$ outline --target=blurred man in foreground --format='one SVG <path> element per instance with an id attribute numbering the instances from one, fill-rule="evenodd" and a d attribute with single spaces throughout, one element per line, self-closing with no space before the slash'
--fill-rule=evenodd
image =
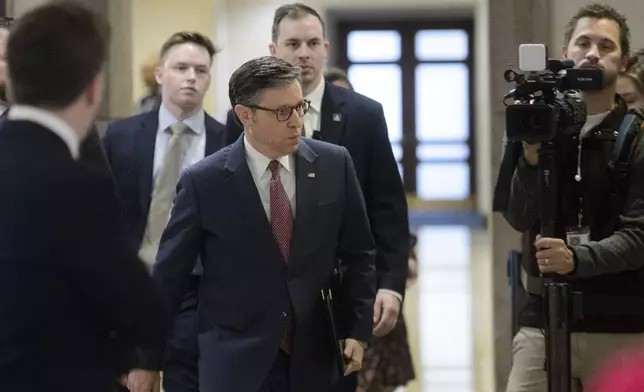
<path id="1" fill-rule="evenodd" d="M 127 244 L 121 230 L 120 213 L 110 177 L 105 173 L 97 172 L 78 162 L 80 142 L 87 133 L 99 109 L 103 90 L 104 65 L 107 54 L 109 29 L 105 21 L 84 8 L 72 3 L 54 3 L 37 8 L 24 16 L 12 29 L 7 48 L 9 89 L 13 104 L 0 133 L 0 234 L 0 391 L 24 392 L 63 391 L 70 392 L 113 391 L 118 380 L 132 365 L 125 359 L 135 347 L 154 349 L 163 345 L 167 330 L 163 303 L 143 264 Z"/>

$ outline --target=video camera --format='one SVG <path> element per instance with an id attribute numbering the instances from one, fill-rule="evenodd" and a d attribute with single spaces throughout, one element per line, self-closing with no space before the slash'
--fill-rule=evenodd
<path id="1" fill-rule="evenodd" d="M 519 48 L 520 69 L 523 73 L 510 69 L 504 72 L 505 81 L 514 82 L 517 86 L 504 97 L 504 103 L 507 107 L 506 112 L 506 131 L 508 140 L 535 143 L 553 140 L 558 134 L 573 135 L 580 132 L 586 120 L 586 105 L 578 90 L 597 91 L 603 89 L 603 71 L 598 68 L 574 68 L 575 64 L 572 60 L 563 60 L 547 59 L 547 47 L 541 44 L 522 44 Z M 507 99 L 521 102 L 516 104 L 508 104 Z"/>

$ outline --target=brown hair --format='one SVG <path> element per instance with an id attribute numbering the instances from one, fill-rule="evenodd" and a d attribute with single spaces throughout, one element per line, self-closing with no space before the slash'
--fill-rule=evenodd
<path id="1" fill-rule="evenodd" d="M 155 54 L 148 57 L 144 62 L 141 67 L 141 75 L 144 83 L 147 88 L 152 91 L 157 87 L 157 82 L 155 76 L 155 69 L 159 63 L 159 58 L 157 54 Z"/>
<path id="2" fill-rule="evenodd" d="M 625 71 L 622 75 L 626 76 L 633 80 L 638 88 L 644 93 L 644 49 L 640 49 L 631 54 L 629 58 L 628 64 Z"/>
<path id="3" fill-rule="evenodd" d="M 206 49 L 212 59 L 219 50 L 217 49 L 209 38 L 202 34 L 197 32 L 177 32 L 172 35 L 163 45 L 160 52 L 160 58 L 163 58 L 172 47 L 187 43 L 192 43 Z"/>
<path id="4" fill-rule="evenodd" d="M 55 109 L 60 109 L 72 104 L 104 68 L 109 46 L 109 26 L 106 20 L 82 5 L 68 2 L 54 2 L 38 7 L 21 17 L 12 27 L 7 46 L 8 84 L 11 97 L 15 103 Z"/>
<path id="5" fill-rule="evenodd" d="M 323 32 L 323 37 L 326 37 L 326 29 L 324 21 L 318 12 L 314 9 L 302 3 L 295 3 L 291 4 L 287 4 L 279 7 L 275 13 L 272 28 L 272 39 L 273 43 L 276 43 L 279 35 L 279 26 L 282 20 L 286 18 L 295 20 L 311 15 L 315 16 L 321 24 Z"/>
<path id="6" fill-rule="evenodd" d="M 324 73 L 324 77 L 327 82 L 332 83 L 338 81 L 342 81 L 347 83 L 353 91 L 353 87 L 349 80 L 346 72 L 339 68 L 333 67 L 329 69 Z"/>
<path id="7" fill-rule="evenodd" d="M 262 56 L 248 61 L 239 67 L 232 75 L 229 81 L 229 99 L 233 109 L 237 104 L 244 105 L 255 105 L 259 103 L 261 93 L 266 89 L 284 86 L 292 83 L 300 78 L 299 68 L 294 66 L 283 60 L 273 56 Z"/>
<path id="8" fill-rule="evenodd" d="M 622 54 L 625 55 L 630 52 L 630 30 L 627 24 L 626 18 L 615 9 L 609 5 L 597 3 L 593 3 L 582 7 L 577 12 L 571 19 L 566 26 L 564 40 L 565 40 L 564 45 L 568 46 L 578 22 L 582 18 L 586 18 L 606 19 L 611 20 L 617 23 L 620 29 L 620 43 Z"/>

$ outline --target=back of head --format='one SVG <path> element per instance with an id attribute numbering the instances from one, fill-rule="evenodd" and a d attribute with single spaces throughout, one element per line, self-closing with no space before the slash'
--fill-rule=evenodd
<path id="1" fill-rule="evenodd" d="M 353 87 L 349 80 L 346 72 L 339 68 L 332 67 L 328 69 L 324 74 L 325 80 L 329 83 L 348 88 L 353 90 Z"/>
<path id="2" fill-rule="evenodd" d="M 627 67 L 625 72 L 635 78 L 638 82 L 644 86 L 644 49 L 640 49 L 631 54 Z"/>
<path id="3" fill-rule="evenodd" d="M 155 70 L 159 63 L 159 56 L 155 53 L 147 58 L 144 62 L 141 67 L 141 75 L 144 83 L 149 92 L 154 92 L 157 86 L 157 82 L 155 76 Z"/>
<path id="4" fill-rule="evenodd" d="M 81 5 L 69 2 L 53 2 L 34 9 L 23 16 L 12 28 L 7 47 L 8 85 L 10 95 L 14 103 L 52 109 L 63 109 L 75 102 L 103 69 L 109 48 L 109 27 L 106 21 L 96 14 Z"/>

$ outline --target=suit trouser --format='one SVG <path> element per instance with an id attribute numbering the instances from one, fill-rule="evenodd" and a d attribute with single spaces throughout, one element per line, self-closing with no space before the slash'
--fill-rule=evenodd
<path id="1" fill-rule="evenodd" d="M 579 391 L 578 386 L 582 386 L 590 380 L 600 366 L 607 360 L 619 361 L 620 357 L 615 358 L 614 355 L 626 347 L 644 343 L 644 334 L 578 333 L 573 333 L 571 337 L 571 359 L 572 365 L 571 370 L 573 381 L 573 391 Z M 548 392 L 547 374 L 544 369 L 545 355 L 545 338 L 539 329 L 526 327 L 522 327 L 513 340 L 513 365 L 509 378 L 506 392 Z"/>
<path id="2" fill-rule="evenodd" d="M 282 351 L 280 349 L 266 379 L 258 392 L 290 392 L 290 357 Z"/>
<path id="3" fill-rule="evenodd" d="M 172 338 L 167 347 L 163 367 L 163 392 L 198 392 L 199 388 L 198 371 L 198 362 L 197 319 L 199 276 L 192 276 L 189 289 L 183 300 L 180 310 L 175 320 Z M 123 388 L 118 392 L 127 392 L 127 388 Z"/>
<path id="4" fill-rule="evenodd" d="M 349 375 L 343 377 L 333 386 L 332 392 L 355 392 L 357 387 L 357 382 L 358 372 L 354 372 Z"/>
<path id="5" fill-rule="evenodd" d="M 189 289 L 183 300 L 180 310 L 175 320 L 172 339 L 169 343 L 163 367 L 163 388 L 165 392 L 198 392 L 199 388 L 198 367 L 198 361 L 199 355 L 197 333 L 197 316 L 200 276 L 192 275 Z"/>

